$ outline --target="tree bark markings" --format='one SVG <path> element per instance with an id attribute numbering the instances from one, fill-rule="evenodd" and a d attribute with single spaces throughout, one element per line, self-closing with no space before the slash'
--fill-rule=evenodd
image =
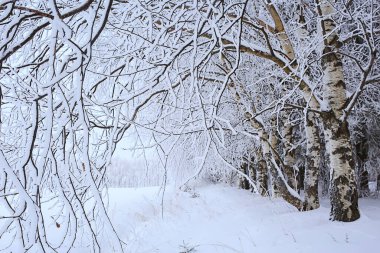
<path id="1" fill-rule="evenodd" d="M 325 0 L 316 0 L 318 13 L 321 19 L 320 23 L 324 46 L 322 51 L 323 87 L 323 98 L 327 108 L 323 108 L 322 116 L 326 141 L 326 149 L 330 159 L 331 175 L 330 181 L 331 216 L 331 220 L 346 221 L 356 221 L 360 216 L 358 205 L 358 194 L 355 177 L 355 167 L 352 152 L 348 123 L 346 119 L 341 120 L 344 112 L 343 110 L 346 102 L 346 89 L 344 79 L 342 62 L 335 50 L 340 47 L 339 37 L 336 30 L 336 25 L 333 19 L 335 11 L 331 3 Z"/>

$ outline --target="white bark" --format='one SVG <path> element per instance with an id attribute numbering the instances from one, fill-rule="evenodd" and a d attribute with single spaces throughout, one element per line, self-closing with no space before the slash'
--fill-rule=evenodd
<path id="1" fill-rule="evenodd" d="M 331 217 L 333 220 L 346 221 L 354 221 L 360 217 L 358 206 L 358 194 L 354 171 L 354 164 L 350 139 L 350 135 L 347 122 L 343 117 L 343 110 L 346 100 L 346 92 L 342 61 L 339 56 L 335 51 L 339 44 L 339 39 L 333 17 L 335 11 L 329 0 L 321 0 L 318 11 L 322 19 L 321 24 L 321 29 L 324 42 L 322 61 L 323 73 L 323 98 L 326 104 L 325 111 L 322 116 L 326 141 L 326 150 L 329 155 L 331 172 L 330 171 L 331 189 Z"/>
<path id="2" fill-rule="evenodd" d="M 318 185 L 319 174 L 320 156 L 321 149 L 320 144 L 320 139 L 318 129 L 315 124 L 315 117 L 314 113 L 309 112 L 306 116 L 305 132 L 306 134 L 306 146 L 307 144 L 306 153 L 306 159 L 305 180 L 304 184 L 305 188 L 305 210 L 311 210 L 319 208 Z"/>

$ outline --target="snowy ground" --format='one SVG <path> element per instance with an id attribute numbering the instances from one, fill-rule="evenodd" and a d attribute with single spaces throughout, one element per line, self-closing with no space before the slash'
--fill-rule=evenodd
<path id="1" fill-rule="evenodd" d="M 236 252 L 242 253 L 301 252 L 347 253 L 368 252 L 375 252 L 380 241 L 380 199 L 360 199 L 361 216 L 360 220 L 350 223 L 332 222 L 328 220 L 329 216 L 328 200 L 324 200 L 320 209 L 310 212 L 300 213 L 280 199 L 270 200 L 253 195 L 247 191 L 220 185 L 198 187 L 195 195 L 170 188 L 166 189 L 163 208 L 163 218 L 161 210 L 161 196 L 158 192 L 158 188 L 118 189 L 110 189 L 110 205 L 112 218 L 121 237 L 128 245 L 129 252 L 136 253 L 150 253 L 159 252 L 166 253 L 195 252 L 199 253 Z"/>
<path id="2" fill-rule="evenodd" d="M 328 200 L 322 200 L 322 207 L 315 211 L 300 213 L 282 200 L 278 199 L 272 200 L 254 195 L 248 191 L 221 185 L 211 185 L 196 188 L 196 192 L 189 193 L 180 191 L 176 188 L 166 187 L 164 198 L 162 203 L 162 192 L 159 187 L 139 188 L 117 188 L 109 189 L 109 209 L 111 218 L 120 237 L 127 245 L 127 253 L 259 253 L 297 253 L 301 252 L 310 253 L 339 253 L 378 252 L 378 247 L 380 240 L 380 199 L 360 199 L 361 219 L 355 222 L 349 223 L 333 222 L 329 221 L 329 207 Z M 21 247 L 11 243 L 10 238 L 3 237 L 0 241 L 0 252 L 10 252 L 17 253 L 22 252 Z M 47 235 L 49 239 L 60 238 L 65 229 L 57 227 L 54 221 L 47 228 Z M 83 234 L 78 237 L 83 246 L 76 245 L 70 253 L 88 253 L 91 249 L 86 243 L 86 236 Z M 113 250 L 108 247 L 109 251 L 102 250 L 102 253 L 109 253 Z M 109 238 L 105 237 L 101 244 L 106 243 Z M 60 248 L 58 252 L 66 252 L 65 248 Z"/>

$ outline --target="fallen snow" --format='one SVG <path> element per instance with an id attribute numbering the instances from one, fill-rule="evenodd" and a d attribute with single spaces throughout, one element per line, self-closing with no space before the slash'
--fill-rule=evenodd
<path id="1" fill-rule="evenodd" d="M 220 185 L 200 187 L 196 190 L 196 194 L 183 192 L 173 188 L 167 188 L 164 197 L 163 213 L 161 207 L 162 194 L 159 193 L 159 188 L 119 189 L 110 189 L 110 206 L 111 216 L 121 237 L 128 245 L 128 252 L 145 253 L 161 252 L 166 253 L 192 252 L 203 253 L 231 252 L 248 253 L 263 252 L 267 253 L 276 252 L 310 252 L 338 253 L 374 252 L 380 240 L 380 199 L 360 199 L 361 219 L 351 223 L 333 222 L 329 221 L 329 206 L 327 200 L 322 200 L 322 207 L 314 211 L 299 213 L 296 209 L 279 199 L 271 200 L 254 195 L 247 191 Z"/>
<path id="2" fill-rule="evenodd" d="M 162 200 L 162 191 L 159 187 L 137 188 L 117 188 L 109 189 L 109 214 L 121 239 L 128 245 L 125 252 L 130 253 L 238 253 L 304 253 L 341 253 L 376 252 L 380 239 L 380 199 L 360 199 L 361 218 L 357 221 L 351 223 L 333 222 L 329 221 L 329 205 L 327 199 L 322 200 L 322 207 L 317 210 L 301 213 L 281 199 L 272 200 L 260 197 L 244 190 L 222 185 L 201 186 L 191 193 L 181 191 L 173 187 L 167 187 Z M 88 253 L 91 249 L 86 243 L 86 235 L 78 235 L 83 244 L 79 244 L 69 252 L 76 253 Z M 58 228 L 53 221 L 47 228 L 47 235 L 52 241 L 62 233 L 64 227 Z M 9 241 L 3 237 L 0 241 L 0 252 L 21 252 L 16 244 L 9 247 Z M 100 252 L 109 253 L 113 250 L 109 248 Z M 104 238 L 101 243 L 106 243 L 109 238 Z M 58 252 L 68 252 L 61 248 Z"/>

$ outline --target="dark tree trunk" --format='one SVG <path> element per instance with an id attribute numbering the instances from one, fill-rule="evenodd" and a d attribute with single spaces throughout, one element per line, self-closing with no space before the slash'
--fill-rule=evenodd
<path id="1" fill-rule="evenodd" d="M 268 194 L 268 172 L 267 165 L 265 161 L 261 156 L 262 159 L 259 160 L 257 164 L 258 165 L 257 176 L 257 187 L 259 191 L 260 195 L 265 196 L 269 195 Z"/>
<path id="2" fill-rule="evenodd" d="M 369 180 L 369 176 L 368 171 L 365 170 L 365 166 L 364 165 L 368 158 L 368 142 L 367 140 L 365 130 L 364 132 L 364 137 L 360 139 L 360 142 L 355 145 L 356 157 L 356 161 L 358 170 L 357 175 L 358 175 L 359 193 L 359 197 L 365 197 L 369 196 L 370 191 L 369 190 L 369 186 L 368 182 Z"/>
<path id="3" fill-rule="evenodd" d="M 299 166 L 299 170 L 297 176 L 297 180 L 298 190 L 299 194 L 301 190 L 304 190 L 304 186 L 305 174 L 305 167 L 303 166 Z"/>
<path id="4" fill-rule="evenodd" d="M 255 165 L 255 161 L 253 156 L 249 158 L 247 162 L 248 162 L 248 168 L 249 176 L 253 182 L 256 182 L 257 180 L 257 169 Z"/>
<path id="5" fill-rule="evenodd" d="M 329 155 L 327 154 L 326 147 L 325 139 L 323 131 L 321 131 L 321 166 L 320 171 L 321 175 L 320 175 L 322 186 L 322 191 L 321 193 L 324 197 L 329 195 L 330 179 L 330 165 Z"/>
<path id="6" fill-rule="evenodd" d="M 246 177 L 241 176 L 240 179 L 240 180 L 239 184 L 240 188 L 247 190 L 251 189 L 250 188 L 250 184 Z M 240 171 L 244 174 L 248 176 L 249 175 L 248 172 L 248 166 L 247 162 L 244 161 L 241 166 L 240 169 Z"/>
<path id="7" fill-rule="evenodd" d="M 363 170 L 360 177 L 360 197 L 368 197 L 370 192 L 369 187 L 369 173 L 365 170 Z"/>

